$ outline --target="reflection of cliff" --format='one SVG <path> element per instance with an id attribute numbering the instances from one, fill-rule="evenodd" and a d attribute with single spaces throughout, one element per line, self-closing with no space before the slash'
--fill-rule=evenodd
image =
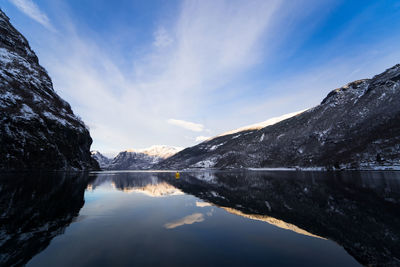
<path id="1" fill-rule="evenodd" d="M 231 208 L 225 207 L 221 207 L 225 210 L 230 213 L 244 217 L 252 220 L 256 220 L 266 222 L 277 227 L 295 232 L 299 234 L 305 235 L 313 237 L 320 238 L 325 239 L 321 237 L 310 233 L 294 225 L 278 219 L 268 216 L 256 214 L 248 214 L 244 213 L 239 210 Z"/>
<path id="2" fill-rule="evenodd" d="M 181 195 L 184 193 L 175 187 L 164 181 L 159 179 L 156 174 L 146 173 L 118 173 L 118 175 L 103 174 L 98 177 L 93 183 L 89 185 L 91 189 L 94 189 L 101 184 L 105 182 L 111 182 L 111 185 L 116 189 L 128 193 L 135 192 L 142 193 L 148 196 L 155 197 L 162 197 L 176 195 Z"/>
<path id="3" fill-rule="evenodd" d="M 180 180 L 176 180 L 168 174 L 159 174 L 167 181 L 183 191 L 194 195 L 237 214 L 256 219 L 272 217 L 286 224 L 293 226 L 291 230 L 296 229 L 335 241 L 342 246 L 362 264 L 374 266 L 400 266 L 400 181 L 398 173 L 384 172 L 363 173 L 357 172 L 330 173 L 296 172 L 281 172 L 259 173 L 255 172 L 239 173 L 220 172 L 204 176 L 204 173 L 183 173 Z"/>
<path id="4" fill-rule="evenodd" d="M 84 192 L 89 180 L 88 176 L 83 173 L 76 173 L 72 174 L 60 173 L 34 174 L 0 175 L 0 266 L 19 266 L 25 264 L 35 255 L 46 248 L 54 237 L 63 233 L 65 229 L 73 220 L 78 214 L 84 203 Z"/>

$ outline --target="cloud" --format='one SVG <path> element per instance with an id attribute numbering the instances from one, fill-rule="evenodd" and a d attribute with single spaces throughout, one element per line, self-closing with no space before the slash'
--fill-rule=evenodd
<path id="1" fill-rule="evenodd" d="M 157 143 L 175 146 L 192 146 L 196 139 L 195 133 L 204 131 L 213 136 L 214 131 L 206 130 L 203 124 L 174 119 L 183 115 L 189 118 L 207 118 L 210 114 L 206 107 L 212 104 L 218 104 L 212 95 L 224 95 L 222 88 L 236 79 L 240 73 L 256 64 L 264 48 L 258 45 L 278 8 L 280 1 L 274 0 L 267 3 L 263 1 L 249 2 L 236 1 L 232 2 L 184 1 L 174 16 L 167 16 L 171 19 L 154 27 L 154 39 L 149 43 L 134 44 L 131 49 L 143 52 L 132 55 L 123 50 L 110 49 L 109 43 L 121 42 L 119 35 L 111 32 L 102 40 L 84 27 L 75 24 L 68 14 L 58 14 L 63 18 L 60 22 L 60 31 L 65 30 L 62 35 L 50 37 L 43 43 L 41 61 L 48 70 L 57 92 L 71 104 L 74 110 L 78 114 L 89 124 L 94 142 L 92 148 L 103 152 L 120 151 L 130 147 L 146 147 Z M 186 130 L 190 130 L 193 134 L 188 140 L 184 135 L 190 135 Z M 64 7 L 63 11 L 67 13 L 69 9 Z"/>
<path id="2" fill-rule="evenodd" d="M 204 215 L 201 213 L 194 213 L 176 221 L 175 222 L 167 223 L 163 226 L 167 229 L 171 229 L 188 224 L 192 224 L 197 222 L 201 222 L 204 221 Z"/>
<path id="3" fill-rule="evenodd" d="M 47 15 L 39 9 L 39 7 L 31 0 L 8 0 L 13 4 L 21 11 L 28 16 L 42 25 L 46 28 L 52 31 L 55 31 L 55 29 L 51 23 Z"/>
<path id="4" fill-rule="evenodd" d="M 164 27 L 160 27 L 154 34 L 154 39 L 153 45 L 157 47 L 166 47 L 172 44 L 173 42 L 173 40 Z"/>
<path id="5" fill-rule="evenodd" d="M 275 31 L 274 20 L 282 9 L 280 0 L 271 1 L 216 1 L 184 1 L 170 21 L 154 26 L 154 39 L 149 43 L 137 44 L 131 48 L 136 51 L 144 51 L 133 55 L 117 49 L 107 44 L 115 42 L 121 43 L 120 36 L 111 31 L 103 41 L 86 28 L 78 26 L 67 14 L 61 14 L 60 30 L 65 25 L 65 32 L 44 44 L 41 60 L 48 70 L 53 80 L 55 89 L 71 104 L 75 112 L 81 116 L 89 125 L 93 139 L 93 148 L 103 152 L 120 151 L 130 147 L 146 147 L 157 143 L 176 146 L 189 146 L 203 138 L 193 134 L 204 131 L 208 136 L 217 135 L 216 128 L 232 129 L 230 125 L 225 124 L 231 112 L 228 108 L 217 113 L 209 110 L 209 105 L 219 106 L 227 102 L 225 98 L 227 94 L 232 95 L 247 89 L 227 86 L 239 79 L 242 73 L 259 63 L 264 53 L 268 53 L 268 48 L 260 45 L 265 37 Z M 172 118 L 179 118 L 183 114 L 189 118 L 199 118 L 203 121 L 211 122 L 220 121 L 211 131 L 201 124 Z M 194 133 L 186 138 L 188 133 L 188 129 Z"/>
<path id="6" fill-rule="evenodd" d="M 305 41 L 312 32 L 307 23 L 299 23 L 298 17 L 308 17 L 312 22 L 325 3 L 314 6 L 319 1 L 232 1 L 184 1 L 174 14 L 167 13 L 166 20 L 155 18 L 164 23 L 145 25 L 126 24 L 122 34 L 112 30 L 98 34 L 80 24 L 76 25 L 77 20 L 68 18 L 68 14 L 59 14 L 53 19 L 60 19 L 58 30 L 64 33 L 57 36 L 47 33 L 35 42 L 41 46 L 39 50 L 41 63 L 46 67 L 54 83 L 55 90 L 72 105 L 73 110 L 89 124 L 94 141 L 93 148 L 105 152 L 114 152 L 130 148 L 147 147 L 156 143 L 177 146 L 190 146 L 208 137 L 202 135 L 215 136 L 228 130 L 317 104 L 329 91 L 344 80 L 350 81 L 354 78 L 362 78 L 367 71 L 381 71 L 400 56 L 388 52 L 396 50 L 391 42 L 386 48 L 374 46 L 381 54 L 376 55 L 365 49 L 358 49 L 361 60 L 354 60 L 355 56 L 334 56 L 340 60 L 334 62 L 326 60 L 312 68 L 307 63 L 300 68 L 292 65 L 292 59 L 280 61 L 275 71 L 283 73 L 277 76 L 271 75 L 271 69 L 275 69 L 273 57 L 295 55 L 296 49 L 287 50 L 282 44 L 292 43 L 294 48 L 301 47 L 298 37 Z M 135 27 L 142 27 L 153 35 L 153 39 L 141 38 L 136 44 Z M 124 43 L 129 40 L 129 51 L 109 43 Z M 365 66 L 360 72 L 350 76 L 355 70 L 354 66 Z M 11 0 L 16 3 L 34 3 L 30 1 Z M 197 123 L 170 118 L 186 118 Z M 50 24 L 46 15 L 43 23 Z M 382 64 L 376 64 L 381 57 Z M 70 10 L 66 7 L 61 13 Z M 308 8 L 297 8 L 304 5 Z"/>
<path id="7" fill-rule="evenodd" d="M 204 130 L 204 126 L 201 124 L 191 122 L 182 120 L 173 119 L 169 119 L 168 118 L 167 123 L 173 125 L 189 130 L 196 132 L 200 132 Z"/>
<path id="8" fill-rule="evenodd" d="M 207 202 L 204 202 L 196 201 L 196 206 L 199 207 L 205 207 L 212 206 L 212 204 Z"/>
<path id="9" fill-rule="evenodd" d="M 211 137 L 209 136 L 197 136 L 195 139 L 196 142 L 201 142 L 205 141 Z"/>

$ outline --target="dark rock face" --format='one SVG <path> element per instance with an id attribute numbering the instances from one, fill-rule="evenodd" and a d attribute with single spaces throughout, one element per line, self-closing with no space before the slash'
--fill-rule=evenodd
<path id="1" fill-rule="evenodd" d="M 93 176 L 89 176 L 84 172 L 74 172 L 70 173 L 62 172 L 57 173 L 46 173 L 4 174 L 0 175 L 0 266 L 21 266 L 25 264 L 34 256 L 46 248 L 54 237 L 58 235 L 63 234 L 65 229 L 70 225 L 79 214 L 80 210 L 84 204 L 84 193 L 88 183 L 97 178 Z"/>
<path id="2" fill-rule="evenodd" d="M 31 49 L 26 39 L 11 25 L 7 16 L 0 9 L 0 170 L 25 169 L 77 170 L 98 168 L 97 162 L 92 159 L 90 153 L 90 148 L 92 141 L 88 130 L 84 123 L 73 113 L 69 104 L 58 96 L 53 88 L 52 82 L 45 69 L 39 65 L 38 58 Z"/>
<path id="3" fill-rule="evenodd" d="M 215 138 L 184 150 L 161 163 L 156 167 L 173 169 L 190 168 L 241 168 L 284 167 L 322 167 L 328 169 L 340 169 L 345 168 L 360 169 L 383 168 L 391 166 L 400 166 L 400 64 L 399 64 L 372 78 L 353 82 L 333 91 L 317 106 L 295 116 L 259 130 L 251 130 Z"/>

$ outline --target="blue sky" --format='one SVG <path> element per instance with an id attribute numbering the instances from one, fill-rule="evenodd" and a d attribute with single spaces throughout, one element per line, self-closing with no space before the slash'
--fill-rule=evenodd
<path id="1" fill-rule="evenodd" d="M 55 90 L 70 103 L 75 113 L 81 116 L 90 129 L 94 142 L 92 148 L 109 153 L 113 153 L 130 148 L 142 148 L 157 144 L 187 147 L 197 143 L 204 138 L 280 115 L 312 107 L 318 104 L 329 91 L 354 80 L 371 77 L 400 62 L 400 1 L 381 1 L 285 0 L 255 1 L 206 1 L 130 1 L 82 0 L 78 1 L 46 0 L 0 0 L 1 7 L 10 18 L 15 27 L 25 35 L 53 80 Z"/>

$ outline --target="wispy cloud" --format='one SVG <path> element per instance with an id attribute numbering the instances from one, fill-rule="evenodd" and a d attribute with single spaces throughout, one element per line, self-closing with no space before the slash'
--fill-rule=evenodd
<path id="1" fill-rule="evenodd" d="M 156 143 L 178 146 L 189 146 L 220 133 L 271 117 L 306 108 L 318 103 L 330 89 L 356 78 L 363 78 L 367 68 L 349 77 L 349 73 L 355 72 L 353 66 L 368 66 L 368 71 L 374 71 L 398 59 L 398 54 L 394 56 L 388 52 L 395 49 L 392 42 L 385 48 L 375 47 L 381 54 L 375 55 L 365 49 L 359 49 L 359 59 L 354 60 L 355 56 L 333 56 L 341 63 L 325 60 L 311 68 L 307 63 L 300 68 L 291 65 L 297 60 L 290 59 L 276 69 L 283 72 L 276 77 L 268 77 L 269 69 L 275 69 L 270 59 L 280 55 L 284 58 L 295 53 L 297 49 L 313 30 L 308 23 L 297 23 L 306 17 L 314 23 L 324 7 L 335 1 L 293 1 L 273 0 L 231 1 L 184 1 L 175 13 L 156 25 L 146 26 L 151 40 L 142 38 L 131 47 L 136 53 L 130 53 L 110 45 L 110 39 L 122 44 L 121 36 L 113 31 L 94 34 L 92 30 L 75 24 L 76 20 L 68 19 L 68 14 L 58 14 L 57 18 L 62 17 L 57 30 L 62 31 L 62 25 L 68 25 L 62 35 L 48 37 L 45 42 L 41 42 L 41 61 L 50 73 L 57 91 L 70 102 L 74 110 L 89 124 L 94 142 L 94 148 L 103 152 L 118 151 L 131 147 L 146 147 Z M 17 6 L 31 2 L 30 13 L 45 25 L 51 25 L 47 16 L 30 0 L 9 0 Z M 128 34 L 134 40 L 135 24 L 127 24 L 123 34 Z M 290 51 L 281 49 L 280 43 L 292 44 Z M 382 63 L 377 64 L 379 57 Z"/>
<path id="2" fill-rule="evenodd" d="M 174 20 L 156 26 L 151 46 L 146 44 L 146 52 L 133 58 L 123 57 L 128 61 L 135 62 L 130 66 L 120 67 L 120 62 L 115 61 L 115 54 L 124 52 L 111 50 L 79 27 L 64 16 L 63 23 L 68 25 L 68 30 L 61 38 L 50 41 L 42 62 L 46 62 L 54 82 L 55 88 L 71 103 L 75 110 L 89 124 L 94 142 L 94 148 L 102 151 L 121 150 L 131 147 L 145 147 L 157 143 L 179 146 L 189 146 L 205 137 L 194 135 L 184 138 L 188 134 L 186 130 L 196 133 L 203 131 L 210 135 L 217 135 L 216 128 L 205 129 L 205 119 L 210 115 L 206 108 L 211 104 L 218 104 L 212 95 L 234 94 L 238 92 L 226 86 L 236 80 L 242 73 L 258 63 L 263 54 L 268 52 L 267 47 L 260 45 L 266 36 L 273 33 L 276 16 L 282 9 L 280 0 L 270 1 L 184 1 Z M 183 115 L 191 121 L 175 119 Z M 106 40 L 120 37 L 109 34 Z"/>
<path id="3" fill-rule="evenodd" d="M 154 34 L 154 43 L 153 41 L 154 46 L 164 48 L 162 47 L 166 47 L 172 44 L 173 43 L 173 39 L 172 38 L 168 33 L 164 27 L 161 27 L 157 29 L 157 30 Z"/>
<path id="4" fill-rule="evenodd" d="M 55 31 L 55 29 L 51 23 L 50 24 L 50 20 L 46 14 L 40 10 L 38 6 L 31 0 L 8 0 L 13 4 L 21 11 L 34 20 L 41 24 L 48 29 L 52 31 Z"/>
<path id="5" fill-rule="evenodd" d="M 167 223 L 163 226 L 167 229 L 171 229 L 188 224 L 192 224 L 197 222 L 201 222 L 204 221 L 204 215 L 201 213 L 194 213 L 176 221 L 175 222 Z"/>
<path id="6" fill-rule="evenodd" d="M 200 132 L 204 130 L 204 126 L 201 124 L 196 123 L 182 120 L 173 119 L 169 119 L 168 118 L 167 123 L 189 130 L 196 132 Z"/>

